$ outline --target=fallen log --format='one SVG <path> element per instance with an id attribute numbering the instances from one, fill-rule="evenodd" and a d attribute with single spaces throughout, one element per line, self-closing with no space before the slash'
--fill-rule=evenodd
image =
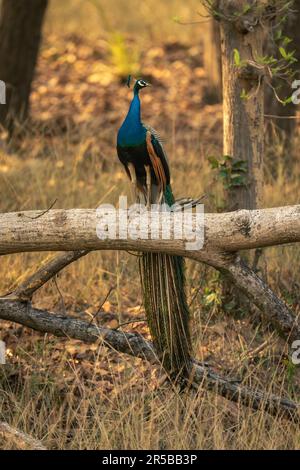
<path id="1" fill-rule="evenodd" d="M 190 258 L 213 266 L 232 280 L 262 311 L 269 322 L 291 342 L 300 337 L 300 323 L 287 306 L 238 256 L 237 250 L 256 248 L 300 241 L 300 205 L 280 208 L 249 211 L 244 210 L 225 214 L 207 214 L 199 230 L 204 230 L 203 246 L 193 250 L 187 249 L 188 238 L 176 238 L 172 231 L 168 239 L 163 238 L 162 228 L 157 220 L 158 236 L 154 239 L 129 237 L 125 239 L 111 238 L 98 238 L 97 227 L 98 216 L 95 210 L 76 209 L 67 211 L 63 210 L 34 211 L 0 214 L 0 255 L 28 251 L 66 251 L 48 262 L 27 279 L 12 292 L 0 298 L 0 318 L 18 323 L 39 331 L 81 340 L 87 342 L 103 341 L 105 345 L 117 351 L 145 359 L 153 363 L 158 363 L 152 344 L 146 341 L 139 335 L 102 328 L 78 319 L 53 314 L 43 310 L 35 309 L 30 303 L 33 293 L 66 266 L 93 250 L 123 250 L 165 252 Z M 299 419 L 299 405 L 289 400 L 245 387 L 238 382 L 226 379 L 207 367 L 194 360 L 191 386 L 198 387 L 203 384 L 210 390 L 215 389 L 221 395 L 231 400 L 240 402 L 255 409 L 263 408 L 273 415 L 281 414 L 292 419 Z"/>
<path id="2" fill-rule="evenodd" d="M 43 333 L 49 333 L 59 337 L 68 337 L 90 343 L 101 342 L 107 347 L 119 352 L 146 360 L 153 364 L 159 364 L 152 343 L 148 342 L 140 334 L 128 333 L 97 326 L 83 320 L 51 313 L 45 310 L 35 308 L 28 302 L 0 299 L 0 318 L 9 321 L 15 322 Z M 258 390 L 253 390 L 243 385 L 238 381 L 233 381 L 221 376 L 205 365 L 194 360 L 191 378 L 191 385 L 198 388 L 203 386 L 210 390 L 215 391 L 223 397 L 250 407 L 256 410 L 263 409 L 272 415 L 280 415 L 297 422 L 300 417 L 300 405 L 291 400 L 264 393 Z"/>
<path id="3" fill-rule="evenodd" d="M 48 450 L 39 440 L 35 439 L 29 435 L 11 426 L 7 423 L 0 421 L 0 436 L 1 434 L 7 439 L 15 441 L 21 449 L 28 447 L 32 450 Z"/>
<path id="4" fill-rule="evenodd" d="M 162 228 L 159 223 L 158 216 L 154 214 L 153 218 L 158 230 L 156 239 L 141 238 L 135 239 L 129 237 L 125 239 L 111 238 L 100 239 L 97 234 L 97 225 L 99 217 L 97 210 L 85 209 L 30 211 L 0 214 L 0 255 L 28 251 L 72 251 L 70 255 L 61 255 L 54 261 L 54 265 L 41 268 L 27 283 L 27 288 L 22 287 L 12 295 L 29 299 L 34 291 L 35 283 L 39 287 L 39 277 L 42 276 L 43 283 L 50 279 L 58 270 L 92 250 L 160 251 L 183 256 L 205 263 L 219 270 L 241 289 L 262 312 L 265 318 L 291 343 L 300 337 L 300 321 L 287 306 L 265 283 L 255 272 L 245 265 L 236 252 L 237 250 L 257 248 L 300 241 L 300 205 L 248 211 L 244 210 L 222 214 L 206 214 L 202 226 L 198 230 L 204 230 L 203 247 L 195 250 L 186 250 L 186 244 L 190 241 L 186 238 L 177 239 L 171 230 L 170 239 L 164 239 Z"/>
<path id="5" fill-rule="evenodd" d="M 203 227 L 199 227 L 199 231 L 204 227 L 204 243 L 202 248 L 194 250 L 186 250 L 187 238 L 176 239 L 173 230 L 168 239 L 163 239 L 163 232 L 160 226 L 158 213 L 152 216 L 152 221 L 158 228 L 158 235 L 156 239 L 143 238 L 133 239 L 129 236 L 125 239 L 99 239 L 96 229 L 100 218 L 96 209 L 80 209 L 18 212 L 0 214 L 0 255 L 12 253 L 31 251 L 67 251 L 90 250 L 119 250 L 158 251 L 185 256 L 200 261 L 207 262 L 206 252 L 211 258 L 214 252 L 232 253 L 243 250 L 296 242 L 300 242 L 300 205 L 254 210 L 241 210 L 233 212 L 218 214 L 205 214 Z M 195 224 L 196 216 L 191 219 L 190 225 Z"/>

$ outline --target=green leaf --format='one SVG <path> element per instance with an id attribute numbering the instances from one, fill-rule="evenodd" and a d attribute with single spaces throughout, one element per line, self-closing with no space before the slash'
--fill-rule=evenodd
<path id="1" fill-rule="evenodd" d="M 275 75 L 280 71 L 280 67 L 271 67 L 272 74 Z"/>
<path id="2" fill-rule="evenodd" d="M 247 161 L 243 160 L 239 159 L 241 160 L 235 160 L 234 165 L 237 165 L 242 166 L 247 165 Z"/>
<path id="3" fill-rule="evenodd" d="M 217 305 L 221 305 L 221 301 L 220 296 L 215 292 L 213 292 L 205 296 L 205 305 L 209 305 L 213 304 Z"/>
<path id="4" fill-rule="evenodd" d="M 291 97 L 287 97 L 283 102 L 284 107 L 287 103 L 288 104 L 292 102 L 292 96 L 289 96 Z"/>
<path id="5" fill-rule="evenodd" d="M 224 179 L 227 179 L 229 176 L 229 169 L 225 168 L 222 168 L 219 172 L 219 176 Z"/>
<path id="6" fill-rule="evenodd" d="M 232 169 L 238 171 L 243 172 L 247 172 L 248 170 L 248 165 L 246 161 L 242 160 L 236 160 L 232 165 Z"/>
<path id="7" fill-rule="evenodd" d="M 292 43 L 292 39 L 286 36 L 284 36 L 283 43 L 284 46 L 288 45 L 291 41 Z"/>
<path id="8" fill-rule="evenodd" d="M 243 9 L 243 14 L 246 14 L 251 8 L 251 4 L 250 6 L 247 2 L 247 5 L 246 3 Z"/>
<path id="9" fill-rule="evenodd" d="M 235 187 L 237 187 L 244 186 L 246 182 L 245 177 L 241 175 L 233 174 L 231 177 L 230 186 Z"/>
<path id="10" fill-rule="evenodd" d="M 241 100 L 242 99 L 248 99 L 249 97 L 249 96 L 245 90 L 244 87 L 240 95 Z"/>
<path id="11" fill-rule="evenodd" d="M 279 28 L 276 32 L 275 36 L 275 40 L 277 41 L 281 39 L 282 37 L 282 30 L 280 29 Z"/>
<path id="12" fill-rule="evenodd" d="M 279 47 L 279 51 L 283 58 L 287 59 L 288 58 L 288 54 L 287 53 L 283 47 Z"/>
<path id="13" fill-rule="evenodd" d="M 239 173 L 235 172 L 236 173 L 231 173 L 230 177 L 232 181 L 233 180 L 237 180 L 240 181 L 245 180 L 245 175 L 243 175 Z"/>
<path id="14" fill-rule="evenodd" d="M 208 159 L 208 160 L 210 163 L 212 169 L 215 169 L 219 167 L 219 162 L 217 158 L 213 156 L 209 156 Z"/>
<path id="15" fill-rule="evenodd" d="M 241 64 L 240 54 L 238 50 L 236 49 L 234 49 L 234 61 L 235 65 L 239 67 Z"/>
<path id="16" fill-rule="evenodd" d="M 272 56 L 266 56 L 265 59 L 265 64 L 267 64 L 268 65 L 277 63 L 277 59 Z"/>

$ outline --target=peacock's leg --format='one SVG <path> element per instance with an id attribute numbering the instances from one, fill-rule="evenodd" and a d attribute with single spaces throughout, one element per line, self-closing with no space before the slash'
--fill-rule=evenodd
<path id="1" fill-rule="evenodd" d="M 146 176 L 147 197 L 147 209 L 150 209 L 151 203 L 151 170 L 149 165 L 145 165 L 144 168 L 145 168 Z"/>
<path id="2" fill-rule="evenodd" d="M 128 163 L 127 167 L 130 174 L 130 177 L 132 185 L 132 195 L 134 202 L 137 202 L 139 197 L 137 185 L 137 180 L 135 168 L 133 164 L 132 163 Z"/>
<path id="3" fill-rule="evenodd" d="M 159 193 L 158 204 L 161 204 L 162 202 L 163 196 L 164 194 L 162 188 L 160 187 Z"/>

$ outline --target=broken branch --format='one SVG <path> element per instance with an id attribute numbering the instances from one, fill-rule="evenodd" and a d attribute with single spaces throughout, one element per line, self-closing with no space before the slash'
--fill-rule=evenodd
<path id="1" fill-rule="evenodd" d="M 155 354 L 152 343 L 148 342 L 139 334 L 127 333 L 93 325 L 83 320 L 59 315 L 32 307 L 30 303 L 0 299 L 0 318 L 18 323 L 44 333 L 50 333 L 60 337 L 68 337 L 90 343 L 102 341 L 104 345 L 119 352 L 125 353 L 148 361 L 153 364 L 158 364 L 158 360 Z M 210 390 L 215 390 L 222 396 L 232 401 L 241 403 L 254 409 L 263 409 L 273 415 L 281 414 L 289 419 L 298 420 L 300 416 L 300 405 L 288 399 L 266 394 L 257 390 L 252 390 L 236 381 L 229 380 L 221 376 L 209 368 L 194 361 L 191 379 L 193 387 L 205 386 Z"/>

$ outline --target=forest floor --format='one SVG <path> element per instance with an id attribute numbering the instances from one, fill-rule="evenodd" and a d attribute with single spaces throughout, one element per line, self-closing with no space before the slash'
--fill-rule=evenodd
<path id="1" fill-rule="evenodd" d="M 297 426 L 280 418 L 234 404 L 203 388 L 193 395 L 178 395 L 168 388 L 156 392 L 159 372 L 147 363 L 109 350 L 103 345 L 87 345 L 80 342 L 41 334 L 14 324 L 1 322 L 0 337 L 7 345 L 7 364 L 0 367 L 0 419 L 42 441 L 47 448 L 89 449 L 209 449 L 300 448 L 300 432 Z M 126 113 L 132 91 L 127 89 L 106 42 L 101 39 L 90 41 L 73 33 L 62 36 L 47 35 L 41 52 L 31 98 L 31 120 L 12 147 L 7 148 L 3 142 L 0 152 L 0 190 L 1 212 L 48 208 L 55 201 L 55 208 L 96 207 L 102 202 L 116 203 L 119 195 L 128 193 L 128 183 L 116 155 L 115 144 L 117 131 Z M 205 211 L 221 211 L 224 207 L 224 193 L 216 171 L 211 169 L 208 158 L 222 156 L 222 108 L 208 93 L 209 82 L 202 65 L 202 46 L 192 46 L 176 41 L 169 41 L 160 46 L 150 47 L 139 58 L 140 70 L 153 87 L 142 92 L 143 120 L 161 132 L 170 160 L 173 187 L 177 197 L 206 195 Z M 212 368 L 229 378 L 237 378 L 251 387 L 299 400 L 300 372 L 290 361 L 286 344 L 261 318 L 257 312 L 237 311 L 230 304 L 225 312 L 221 307 L 222 277 L 213 270 L 195 262 L 187 261 L 187 293 L 190 306 L 195 358 L 209 362 Z M 149 338 L 141 297 L 136 258 L 126 252 L 92 253 L 68 267 L 34 296 L 34 306 L 90 320 L 110 291 L 97 319 L 99 324 L 113 328 L 124 322 L 137 321 L 122 327 L 126 331 L 135 331 Z M 288 173 L 282 141 L 274 128 L 266 147 L 264 207 L 299 203 L 299 156 L 295 155 L 293 170 Z M 300 310 L 299 280 L 300 248 L 296 246 L 265 249 L 260 268 L 272 288 L 299 314 Z M 8 292 L 53 254 L 26 254 L 2 256 L 0 267 L 0 293 Z M 0 449 L 18 448 L 18 442 L 0 437 Z"/>

